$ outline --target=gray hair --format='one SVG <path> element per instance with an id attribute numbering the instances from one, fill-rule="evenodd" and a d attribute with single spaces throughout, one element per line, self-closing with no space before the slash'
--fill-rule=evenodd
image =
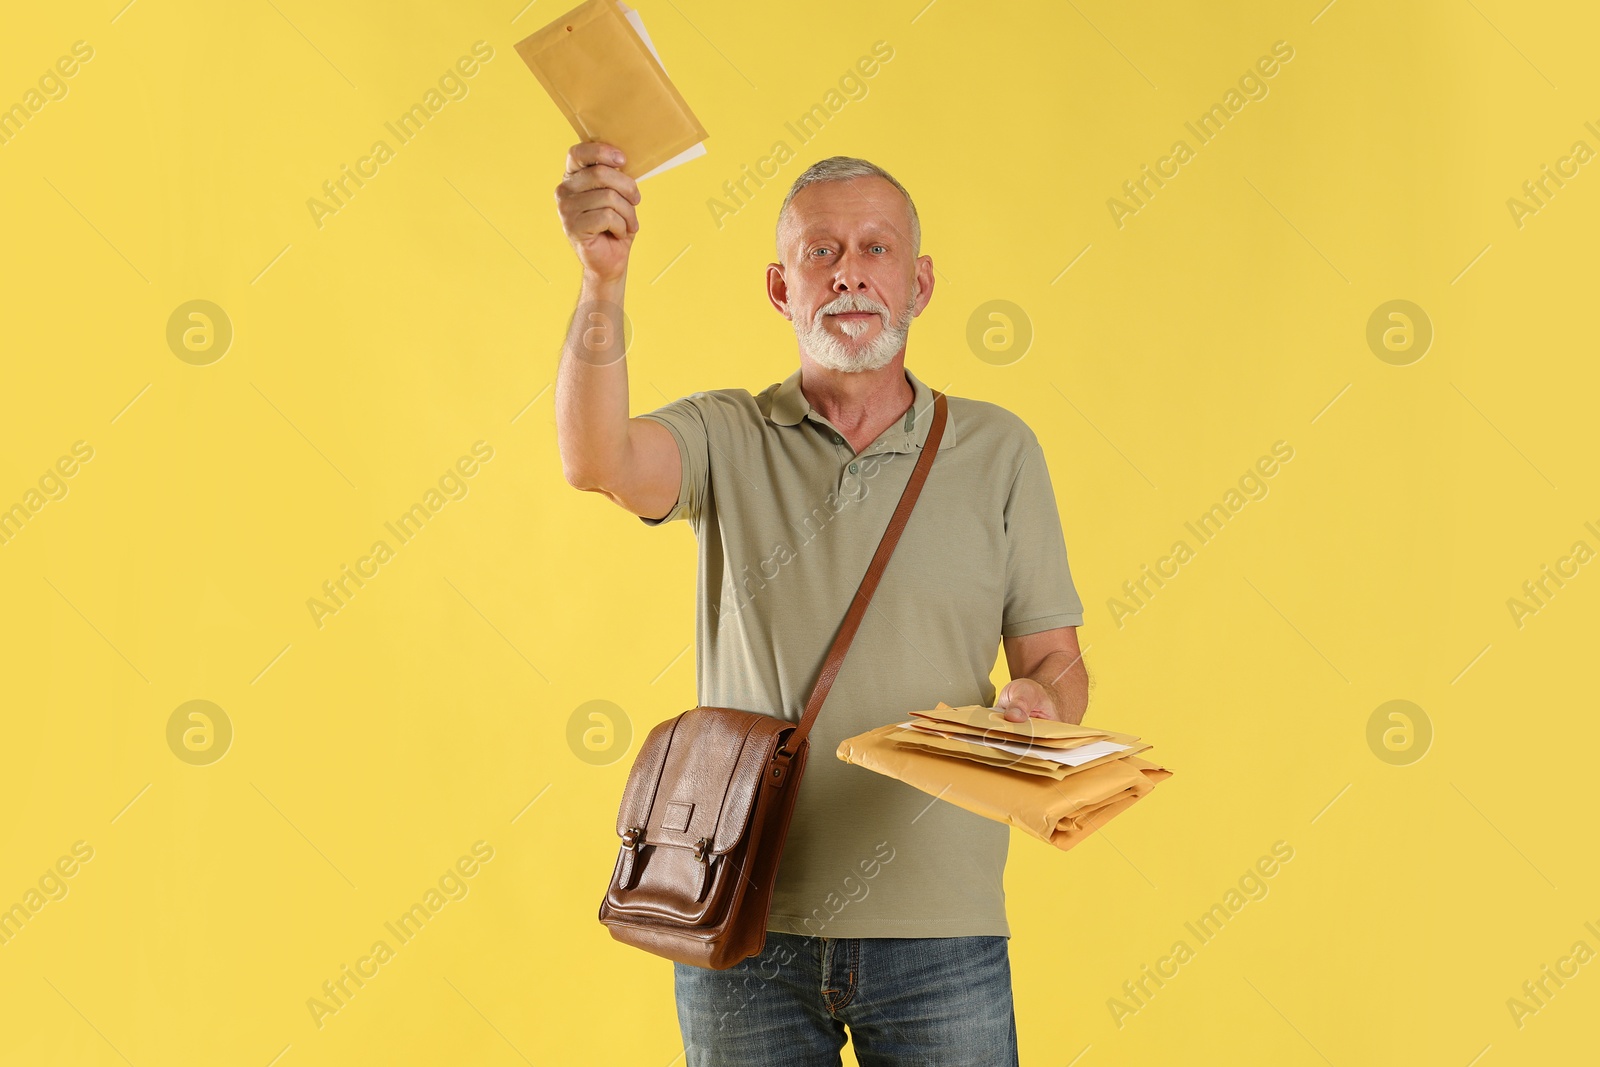
<path id="1" fill-rule="evenodd" d="M 809 185 L 822 182 L 842 181 L 863 177 L 880 177 L 887 180 L 905 197 L 911 220 L 911 240 L 914 257 L 920 254 L 921 231 L 919 217 L 909 192 L 886 170 L 864 159 L 845 156 L 834 156 L 816 162 L 799 175 L 789 190 L 778 215 L 777 227 L 779 259 L 783 254 L 781 237 L 790 204 L 800 190 Z"/>

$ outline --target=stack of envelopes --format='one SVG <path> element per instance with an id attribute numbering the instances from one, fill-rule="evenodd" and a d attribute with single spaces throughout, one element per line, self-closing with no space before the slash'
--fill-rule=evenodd
<path id="1" fill-rule="evenodd" d="M 1066 851 L 1148 793 L 1172 772 L 1135 754 L 1151 747 L 1136 736 L 1033 717 L 1017 723 L 1006 719 L 997 709 L 975 705 L 952 708 L 941 701 L 934 710 L 912 712 L 910 721 L 881 727 L 843 740 L 837 751 L 838 758 L 899 780 L 977 814 L 1009 824 Z"/>

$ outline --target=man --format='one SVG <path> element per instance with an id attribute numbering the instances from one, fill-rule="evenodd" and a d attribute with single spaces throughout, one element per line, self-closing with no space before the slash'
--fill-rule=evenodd
<path id="1" fill-rule="evenodd" d="M 820 714 L 775 887 L 764 953 L 724 972 L 674 963 L 676 1002 L 689 1064 L 838 1065 L 847 1025 L 861 1065 L 1016 1063 L 1016 1045 L 1002 881 L 1010 828 L 834 758 L 839 740 L 936 705 L 990 705 L 996 643 L 1002 641 L 1011 678 L 993 703 L 1015 722 L 1031 716 L 1081 723 L 1089 686 L 1075 631 L 1083 621 L 1043 453 L 1027 424 L 998 405 L 952 396 L 943 438 L 923 491 Z M 593 142 L 572 146 L 556 196 L 562 224 L 583 268 L 580 302 L 563 352 L 555 398 L 564 474 L 572 486 L 605 495 L 652 526 L 687 518 L 698 537 L 697 676 L 699 702 L 799 719 L 828 649 L 911 473 L 933 417 L 932 391 L 904 366 L 909 326 L 931 299 L 935 279 L 912 198 L 888 173 L 864 160 L 833 156 L 800 174 L 778 214 L 777 261 L 766 268 L 766 296 L 798 336 L 799 369 L 755 395 L 736 388 L 702 391 L 629 419 L 621 308 L 640 195 L 615 147 Z"/>

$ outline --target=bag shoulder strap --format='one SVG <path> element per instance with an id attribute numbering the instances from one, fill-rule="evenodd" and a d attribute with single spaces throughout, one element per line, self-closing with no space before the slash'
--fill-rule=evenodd
<path id="1" fill-rule="evenodd" d="M 827 655 L 798 727 L 784 743 L 783 750 L 792 754 L 807 737 L 840 668 L 884 571 L 918 498 L 938 449 L 945 428 L 947 404 L 945 394 L 934 390 L 934 417 L 920 455 L 880 543 Z"/>

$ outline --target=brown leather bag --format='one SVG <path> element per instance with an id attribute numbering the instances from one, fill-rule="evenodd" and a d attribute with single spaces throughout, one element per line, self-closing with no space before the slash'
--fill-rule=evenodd
<path id="1" fill-rule="evenodd" d="M 798 725 L 770 714 L 702 705 L 655 726 L 645 740 L 630 771 L 616 823 L 622 846 L 600 910 L 599 919 L 617 940 L 681 963 L 721 970 L 762 952 L 776 873 L 809 751 L 808 736 L 925 481 L 944 431 L 947 401 L 943 393 L 934 392 L 934 420 L 905 489 L 832 646 Z"/>

